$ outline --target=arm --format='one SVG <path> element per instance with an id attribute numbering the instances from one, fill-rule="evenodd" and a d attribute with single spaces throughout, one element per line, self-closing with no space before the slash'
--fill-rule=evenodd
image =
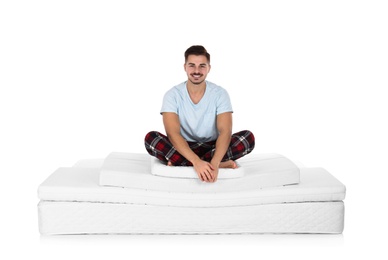
<path id="1" fill-rule="evenodd" d="M 180 133 L 180 125 L 179 118 L 177 114 L 172 112 L 163 112 L 163 123 L 168 137 L 175 149 L 183 156 L 192 163 L 197 174 L 199 178 L 203 181 L 209 181 L 213 179 L 213 172 L 212 174 L 213 169 L 211 164 L 200 159 L 190 148 L 187 142 Z"/>
<path id="2" fill-rule="evenodd" d="M 219 114 L 217 117 L 217 127 L 219 134 L 219 135 L 216 142 L 216 148 L 215 152 L 211 161 L 212 166 L 213 164 L 214 172 L 214 178 L 213 182 L 217 180 L 219 166 L 221 161 L 225 155 L 230 144 L 232 132 L 232 114 L 231 112 L 227 112 L 225 113 Z"/>

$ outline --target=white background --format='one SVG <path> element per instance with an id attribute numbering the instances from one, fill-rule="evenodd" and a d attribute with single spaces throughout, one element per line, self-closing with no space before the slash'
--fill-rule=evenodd
<path id="1" fill-rule="evenodd" d="M 385 1 L 174 1 L 96 1 L 0 1 L 0 76 L 1 222 L 2 247 L 0 254 L 2 259 L 26 257 L 41 259 L 103 259 L 141 257 L 188 259 L 226 257 L 244 259 L 266 257 L 332 259 L 358 256 L 371 258 L 386 255 L 387 209 L 388 139 L 387 115 L 388 59 L 388 9 Z M 73 165 L 79 159 L 102 158 L 112 151 L 144 153 L 143 137 L 150 130 L 164 131 L 159 112 L 162 96 L 167 89 L 187 79 L 183 69 L 183 53 L 192 44 L 203 44 L 211 54 L 212 69 L 207 79 L 228 89 L 234 108 L 234 131 L 249 129 L 256 135 L 255 153 L 280 153 L 307 166 L 326 168 L 347 186 L 345 229 L 343 235 L 325 236 L 317 235 L 161 236 L 75 236 L 44 237 L 38 233 L 37 204 L 37 188 L 57 167 Z"/>

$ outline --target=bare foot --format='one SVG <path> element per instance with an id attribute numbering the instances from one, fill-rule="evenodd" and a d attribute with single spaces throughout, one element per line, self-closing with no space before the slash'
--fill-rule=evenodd
<path id="1" fill-rule="evenodd" d="M 229 161 L 222 162 L 220 163 L 219 168 L 228 168 L 235 169 L 237 168 L 237 164 L 232 160 L 227 160 Z"/>
<path id="2" fill-rule="evenodd" d="M 167 163 L 167 166 L 172 166 L 172 164 L 169 160 Z"/>

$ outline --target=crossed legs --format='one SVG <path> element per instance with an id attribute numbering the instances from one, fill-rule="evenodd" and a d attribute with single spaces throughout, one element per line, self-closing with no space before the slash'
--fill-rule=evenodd
<path id="1" fill-rule="evenodd" d="M 193 166 L 187 159 L 177 152 L 169 140 L 168 137 L 156 131 L 150 131 L 145 138 L 145 145 L 146 149 L 150 155 L 155 157 L 169 165 L 180 166 Z M 250 153 L 254 149 L 255 143 L 254 135 L 249 130 L 245 130 L 236 133 L 231 136 L 231 141 L 228 149 L 220 164 L 220 168 L 236 168 L 234 161 Z M 201 143 L 193 142 L 188 142 L 189 146 L 202 160 L 210 162 L 215 150 L 215 141 L 210 142 Z"/>

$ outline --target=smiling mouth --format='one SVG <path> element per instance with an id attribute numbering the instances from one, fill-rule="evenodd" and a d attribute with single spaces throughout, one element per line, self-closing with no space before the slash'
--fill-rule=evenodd
<path id="1" fill-rule="evenodd" d="M 192 74 L 192 76 L 194 79 L 198 79 L 202 77 L 202 74 Z"/>

